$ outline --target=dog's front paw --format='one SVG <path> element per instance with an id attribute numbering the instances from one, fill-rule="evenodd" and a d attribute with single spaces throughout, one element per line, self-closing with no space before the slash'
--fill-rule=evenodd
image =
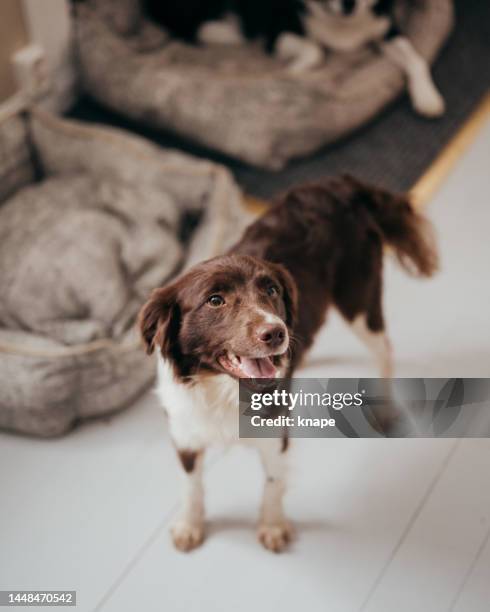
<path id="1" fill-rule="evenodd" d="M 287 73 L 291 75 L 300 75 L 308 72 L 317 68 L 322 64 L 323 60 L 323 55 L 319 54 L 318 55 L 314 52 L 301 56 L 287 66 Z"/>
<path id="2" fill-rule="evenodd" d="M 276 553 L 282 552 L 287 546 L 291 540 L 293 535 L 293 530 L 291 525 L 286 521 L 281 521 L 281 522 L 270 524 L 260 524 L 258 530 L 258 538 L 259 540 L 265 548 Z"/>
<path id="3" fill-rule="evenodd" d="M 173 542 L 175 546 L 179 551 L 188 552 L 196 548 L 201 545 L 204 539 L 204 525 L 201 523 L 191 523 L 184 521 L 176 521 L 170 530 Z"/>

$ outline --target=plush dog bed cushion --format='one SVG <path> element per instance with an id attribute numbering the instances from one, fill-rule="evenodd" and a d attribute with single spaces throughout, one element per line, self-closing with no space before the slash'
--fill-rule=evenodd
<path id="1" fill-rule="evenodd" d="M 45 336 L 25 332 L 0 329 L 0 428 L 15 432 L 43 437 L 57 436 L 67 432 L 83 419 L 109 414 L 131 405 L 152 382 L 154 374 L 154 363 L 143 354 L 132 331 L 117 340 L 103 340 L 73 347 L 65 347 Z"/>
<path id="2" fill-rule="evenodd" d="M 174 130 L 194 140 L 255 165 L 278 169 L 291 158 L 307 154 L 353 130 L 372 118 L 401 93 L 404 86 L 403 74 L 387 58 L 368 48 L 350 54 L 330 54 L 321 68 L 294 77 L 287 72 L 285 64 L 264 54 L 259 45 L 236 47 L 219 46 L 195 47 L 169 40 L 163 32 L 150 24 L 134 11 L 134 0 L 118 4 L 112 0 L 93 0 L 89 6 L 80 5 L 76 22 L 76 41 L 83 86 L 86 92 L 114 110 L 152 126 Z M 398 7 L 403 28 L 421 54 L 432 63 L 449 33 L 452 25 L 452 0 L 399 0 Z"/>
<path id="3" fill-rule="evenodd" d="M 0 428 L 41 436 L 59 435 L 84 418 L 106 414 L 127 406 L 148 387 L 154 377 L 155 363 L 144 354 L 134 323 L 136 314 L 152 289 L 168 280 L 177 270 L 223 251 L 239 234 L 249 218 L 241 208 L 240 193 L 227 171 L 219 166 L 160 149 L 121 132 L 64 121 L 36 110 L 16 122 L 16 135 L 23 132 L 31 157 L 37 159 L 41 182 L 25 185 L 27 175 L 9 168 L 10 176 L 17 176 L 17 191 L 0 203 Z M 0 142 L 13 142 L 11 121 L 0 125 Z M 182 222 L 191 212 L 196 227 L 190 237 L 182 232 Z M 17 160 L 21 170 L 26 156 L 18 155 Z M 14 148 L 22 150 L 18 137 Z"/>
<path id="4" fill-rule="evenodd" d="M 178 211 L 174 202 L 167 196 L 122 183 L 82 174 L 50 178 L 41 184 L 24 188 L 0 208 L 0 325 L 12 329 L 22 329 L 46 335 L 65 344 L 79 344 L 106 337 L 117 337 L 132 324 L 142 302 L 152 289 L 173 273 L 181 262 L 183 249 L 177 239 Z"/>

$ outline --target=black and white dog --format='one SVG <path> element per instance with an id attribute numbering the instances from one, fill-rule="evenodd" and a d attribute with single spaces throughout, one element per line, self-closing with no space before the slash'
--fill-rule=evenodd
<path id="1" fill-rule="evenodd" d="M 185 0 L 178 3 L 155 0 L 145 0 L 145 10 L 147 15 L 177 37 L 193 42 L 208 44 L 242 44 L 248 40 L 261 39 L 267 50 L 290 62 L 290 70 L 296 73 L 317 67 L 323 62 L 325 49 L 343 52 L 353 51 L 368 44 L 377 43 L 383 52 L 404 71 L 413 107 L 420 114 L 429 117 L 441 116 L 444 111 L 444 100 L 433 82 L 428 64 L 397 27 L 394 12 L 395 0 Z"/>

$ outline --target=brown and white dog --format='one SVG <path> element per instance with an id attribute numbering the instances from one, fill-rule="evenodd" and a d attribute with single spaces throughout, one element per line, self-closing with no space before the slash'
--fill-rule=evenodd
<path id="1" fill-rule="evenodd" d="M 414 210 L 406 196 L 392 194 L 347 176 L 291 189 L 264 216 L 250 226 L 230 253 L 199 264 L 165 287 L 155 290 L 141 311 L 139 323 L 148 353 L 158 352 L 158 394 L 168 415 L 170 432 L 184 470 L 185 486 L 182 511 L 172 528 L 173 541 L 179 550 L 189 550 L 199 545 L 204 538 L 204 513 L 202 475 L 204 451 L 211 445 L 218 443 L 230 444 L 239 442 L 257 446 L 267 475 L 258 531 L 260 540 L 266 548 L 278 552 L 286 546 L 291 532 L 281 507 L 285 487 L 285 458 L 288 440 L 270 439 L 238 439 L 238 378 L 290 377 L 324 321 L 329 306 L 336 307 L 352 329 L 373 353 L 379 364 L 381 376 L 391 377 L 392 359 L 383 319 L 382 300 L 382 269 L 383 245 L 389 245 L 407 270 L 429 277 L 436 269 L 437 259 L 428 222 Z"/>

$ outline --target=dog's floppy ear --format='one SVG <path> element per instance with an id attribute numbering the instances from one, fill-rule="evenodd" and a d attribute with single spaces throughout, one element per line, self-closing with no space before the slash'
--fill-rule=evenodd
<path id="1" fill-rule="evenodd" d="M 296 322 L 298 301 L 296 284 L 293 278 L 287 269 L 282 264 L 272 264 L 274 270 L 283 288 L 283 297 L 286 310 L 286 324 L 291 330 Z"/>
<path id="2" fill-rule="evenodd" d="M 180 318 L 177 297 L 177 286 L 174 284 L 154 290 L 149 299 L 140 311 L 138 319 L 138 324 L 146 349 L 148 355 L 152 354 L 156 346 L 159 347 L 163 355 L 169 355 L 172 347 L 177 339 Z"/>

